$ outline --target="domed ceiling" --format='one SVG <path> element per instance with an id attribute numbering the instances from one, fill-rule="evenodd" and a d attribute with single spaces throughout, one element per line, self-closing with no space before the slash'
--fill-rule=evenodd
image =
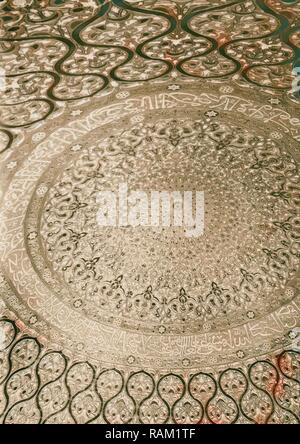
<path id="1" fill-rule="evenodd" d="M 109 1 L 8 0 L 0 3 L 2 24 L 0 32 L 1 51 L 0 206 L 1 313 L 0 346 L 0 421 L 4 423 L 174 423 L 178 424 L 227 423 L 298 423 L 300 419 L 300 247 L 300 178 L 299 173 L 300 111 L 300 2 L 283 0 Z M 134 190 L 176 192 L 201 191 L 205 196 L 204 230 L 200 236 L 187 236 L 182 226 L 102 226 L 97 223 L 99 190 L 117 191 L 121 183 Z"/>

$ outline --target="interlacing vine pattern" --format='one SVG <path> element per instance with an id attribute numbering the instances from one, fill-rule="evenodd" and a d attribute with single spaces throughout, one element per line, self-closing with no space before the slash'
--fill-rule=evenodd
<path id="1" fill-rule="evenodd" d="M 246 423 L 263 424 L 297 424 L 299 419 L 300 369 L 300 352 L 286 351 L 270 360 L 259 360 L 247 367 L 228 368 L 216 374 L 199 371 L 193 374 L 173 372 L 155 375 L 150 372 L 141 370 L 137 371 L 112 368 L 100 368 L 85 361 L 72 362 L 62 351 L 45 351 L 37 339 L 22 335 L 13 322 L 3 319 L 0 324 L 7 332 L 5 347 L 0 356 L 1 368 L 0 378 L 2 385 L 0 397 L 0 412 L 4 424 L 15 423 L 98 423 L 119 424 L 136 423 L 215 424 Z"/>
<path id="2" fill-rule="evenodd" d="M 144 1 L 100 0 L 69 1 L 65 0 L 9 0 L 0 2 L 0 17 L 1 21 L 0 44 L 2 64 L 5 68 L 6 85 L 1 94 L 1 152 L 5 151 L 11 144 L 19 129 L 39 122 L 61 109 L 64 104 L 96 96 L 103 90 L 117 87 L 118 83 L 147 82 L 157 79 L 175 78 L 213 80 L 232 79 L 243 84 L 252 84 L 275 93 L 288 92 L 293 79 L 292 68 L 300 63 L 300 27 L 299 23 L 300 7 L 297 1 L 285 2 L 278 0 L 199 0 L 193 1 L 149 0 Z"/>
<path id="3" fill-rule="evenodd" d="M 0 0 L 0 265 L 0 423 L 217 424 L 300 424 L 300 277 L 299 92 L 296 73 L 300 71 L 300 1 L 291 0 Z M 116 190 L 124 182 L 134 190 L 205 190 L 205 229 L 202 238 L 187 239 L 179 229 L 139 227 L 100 227 L 96 224 L 98 190 Z"/>

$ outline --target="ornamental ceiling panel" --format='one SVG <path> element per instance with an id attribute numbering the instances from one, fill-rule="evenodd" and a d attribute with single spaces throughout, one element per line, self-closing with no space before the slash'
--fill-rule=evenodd
<path id="1" fill-rule="evenodd" d="M 300 420 L 300 343 L 299 206 L 300 198 L 299 153 L 300 131 L 300 2 L 289 0 L 108 1 L 12 0 L 0 2 L 1 99 L 0 122 L 0 265 L 0 423 L 173 423 L 177 424 L 270 423 L 297 424 Z M 153 219 L 154 196 L 163 194 L 174 199 L 168 208 L 173 220 Z M 190 196 L 202 197 L 202 215 L 197 226 L 197 206 L 190 204 L 192 224 L 175 223 L 175 207 L 187 222 Z M 100 218 L 111 216 L 125 194 L 130 206 L 118 208 L 118 224 L 99 224 Z M 147 205 L 133 205 L 133 190 L 139 190 Z M 104 212 L 98 211 L 103 192 L 112 199 Z"/>

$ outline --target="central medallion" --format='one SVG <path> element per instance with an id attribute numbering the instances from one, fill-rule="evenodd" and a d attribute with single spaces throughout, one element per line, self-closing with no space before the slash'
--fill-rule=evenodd
<path id="1" fill-rule="evenodd" d="M 3 257 L 11 283 L 17 290 L 6 298 L 19 319 L 48 341 L 71 353 L 101 362 L 165 369 L 187 367 L 204 369 L 228 364 L 282 348 L 299 312 L 297 287 L 299 255 L 299 182 L 297 150 L 293 126 L 297 121 L 282 110 L 287 133 L 283 141 L 278 129 L 280 110 L 264 105 L 265 97 L 248 98 L 248 91 L 240 90 L 228 93 L 223 86 L 213 91 L 204 83 L 201 90 L 187 84 L 174 91 L 162 84 L 156 89 L 135 87 L 103 97 L 100 102 L 84 105 L 79 119 L 67 114 L 56 129 L 49 122 L 41 133 L 25 137 L 23 158 L 18 161 L 18 171 L 8 184 L 2 208 L 8 229 L 2 237 L 7 250 Z M 196 215 L 198 202 L 203 211 L 198 235 L 189 235 L 193 227 L 185 218 L 183 223 L 136 223 L 129 217 L 133 192 L 141 191 L 148 204 L 155 195 L 180 196 L 184 201 L 187 192 L 192 198 L 188 213 Z M 124 185 L 128 195 L 127 223 L 99 224 L 99 215 L 105 219 L 99 195 L 117 196 Z M 10 226 L 13 219 L 19 222 L 17 226 Z"/>
<path id="2" fill-rule="evenodd" d="M 94 135 L 95 144 L 85 143 L 73 161 L 52 185 L 43 207 L 40 235 L 44 251 L 52 273 L 66 288 L 65 295 L 67 302 L 90 318 L 101 321 L 107 315 L 121 326 L 151 332 L 160 329 L 176 333 L 225 326 L 229 322 L 245 317 L 248 311 L 260 314 L 276 303 L 276 290 L 285 285 L 298 261 L 295 241 L 297 223 L 292 195 L 280 196 L 281 187 L 291 188 L 296 175 L 294 160 L 271 140 L 217 119 L 165 119 L 157 122 L 135 125 L 113 136 L 100 140 Z M 205 223 L 203 236 L 198 237 L 185 237 L 182 227 L 146 227 L 142 226 L 104 227 L 97 224 L 97 195 L 104 190 L 117 193 L 122 182 L 128 184 L 128 189 L 138 189 L 147 192 L 180 192 L 205 190 Z M 287 178 L 279 174 L 281 169 L 291 172 Z M 288 240 L 285 228 L 287 223 L 290 228 Z"/>

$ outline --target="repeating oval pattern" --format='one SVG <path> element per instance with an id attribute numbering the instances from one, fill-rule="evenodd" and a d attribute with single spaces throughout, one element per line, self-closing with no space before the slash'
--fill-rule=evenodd
<path id="1" fill-rule="evenodd" d="M 0 377 L 3 382 L 0 400 L 0 422 L 5 423 L 69 423 L 73 424 L 98 423 L 118 424 L 139 423 L 208 424 L 257 423 L 300 423 L 300 353 L 295 351 L 285 351 L 269 360 L 258 360 L 246 366 L 237 368 L 229 368 L 217 373 L 186 373 L 174 372 L 165 374 L 149 372 L 142 370 L 123 370 L 112 368 L 103 369 L 88 362 L 78 361 L 67 357 L 60 351 L 49 351 L 36 340 L 21 333 L 14 324 L 10 322 L 14 332 L 9 344 L 1 353 L 1 363 L 7 362 L 7 365 L 1 365 Z M 9 321 L 1 319 L 1 326 Z"/>
<path id="2" fill-rule="evenodd" d="M 119 83 L 145 82 L 168 76 L 209 80 L 213 81 L 231 78 L 235 81 L 245 82 L 267 90 L 288 93 L 293 78 L 292 69 L 300 64 L 299 21 L 299 3 L 295 2 L 256 0 L 216 1 L 204 3 L 199 0 L 192 2 L 165 0 L 154 0 L 147 2 L 116 0 L 85 0 L 75 3 L 69 0 L 45 0 L 38 2 L 30 0 L 8 0 L 0 4 L 0 18 L 2 30 L 0 37 L 0 52 L 5 68 L 5 87 L 0 89 L 3 104 L 0 117 L 1 130 L 0 139 L 0 153 L 9 148 L 17 129 L 40 122 L 64 104 L 92 97 L 106 89 L 113 88 Z"/>

